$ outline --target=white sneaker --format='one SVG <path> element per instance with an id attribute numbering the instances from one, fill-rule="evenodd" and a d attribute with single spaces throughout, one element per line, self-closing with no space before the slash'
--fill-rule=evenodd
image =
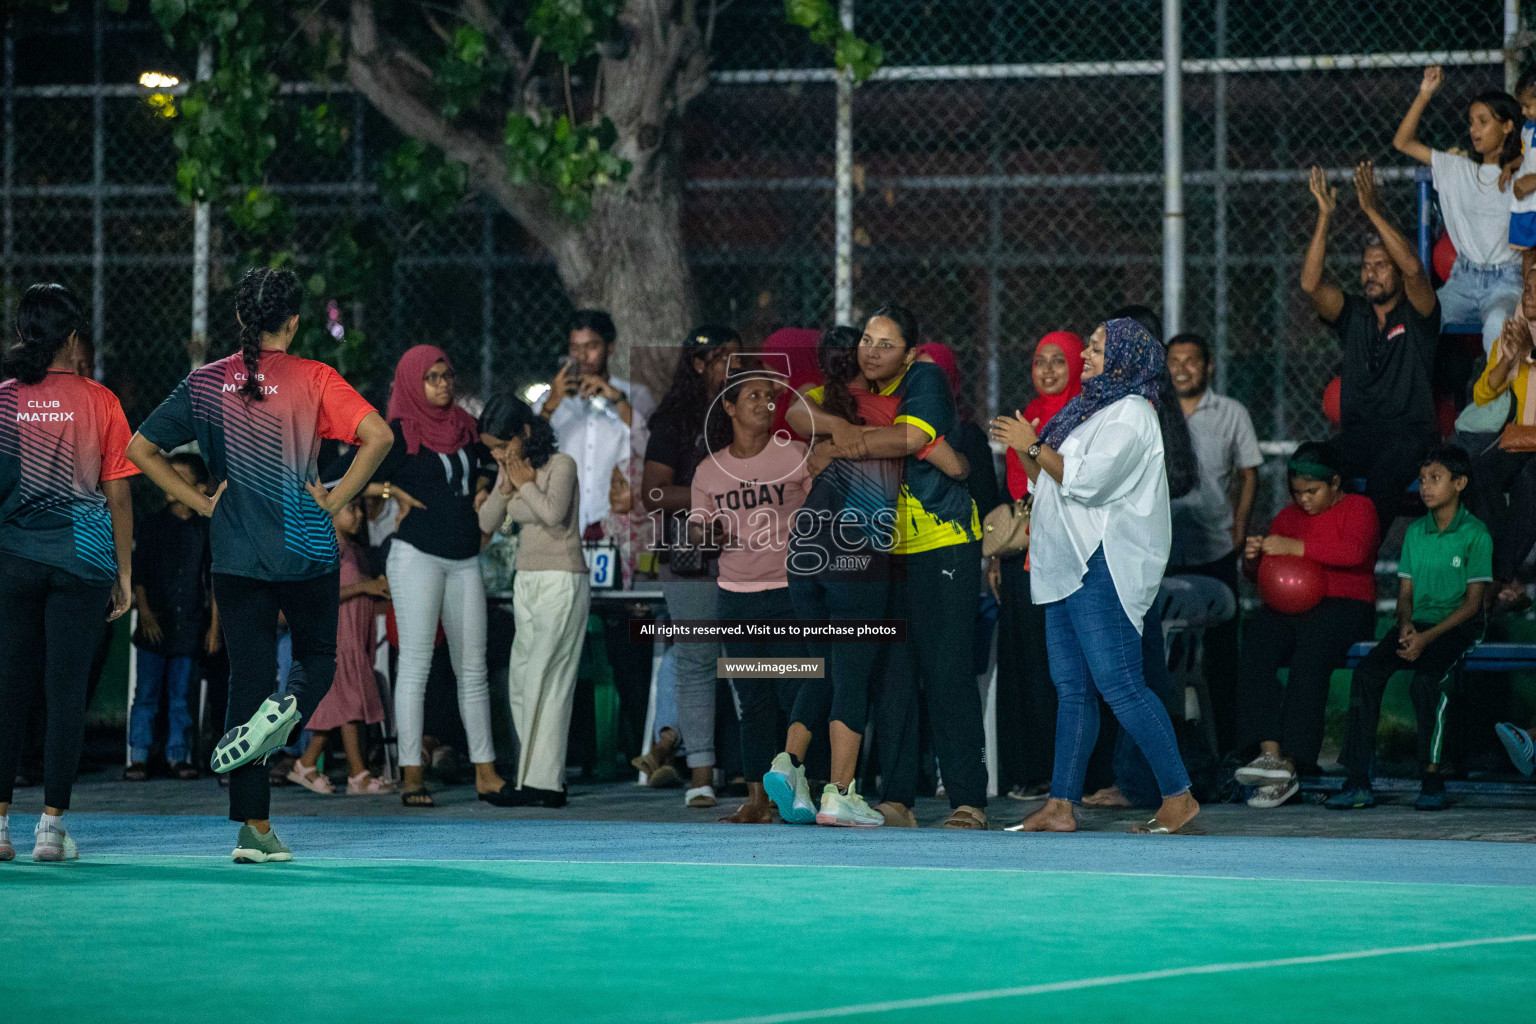
<path id="1" fill-rule="evenodd" d="M 787 824 L 814 824 L 817 819 L 817 807 L 811 798 L 803 766 L 796 767 L 787 752 L 781 752 L 775 757 L 769 770 L 764 777 L 764 787 L 767 794 L 777 806 L 781 817 Z"/>
<path id="2" fill-rule="evenodd" d="M 12 861 L 15 857 L 15 849 L 10 837 L 8 827 L 4 827 L 0 829 L 0 862 Z"/>
<path id="3" fill-rule="evenodd" d="M 718 806 L 714 786 L 706 785 L 704 786 L 688 788 L 685 792 L 685 806 L 690 808 L 703 809 Z"/>
<path id="4" fill-rule="evenodd" d="M 1293 776 L 1289 782 L 1279 782 L 1258 787 L 1246 802 L 1248 806 L 1260 809 L 1269 809 L 1281 806 L 1293 797 L 1299 790 L 1299 783 Z"/>
<path id="5" fill-rule="evenodd" d="M 850 785 L 846 794 L 842 793 L 835 784 L 828 783 L 823 791 L 820 810 L 815 817 L 816 824 L 827 826 L 866 827 L 877 827 L 885 825 L 885 815 L 870 808 L 865 801 L 857 792 L 856 784 Z"/>
<path id="6" fill-rule="evenodd" d="M 34 833 L 35 843 L 32 857 L 34 862 L 56 862 L 78 859 L 79 855 L 76 843 L 62 827 L 49 824 L 39 821 Z"/>
<path id="7" fill-rule="evenodd" d="M 1256 786 L 1263 786 L 1274 783 L 1287 783 L 1295 779 L 1295 772 L 1284 760 L 1275 754 L 1263 753 L 1248 764 L 1238 769 L 1235 773 L 1236 781 L 1243 785 Z"/>

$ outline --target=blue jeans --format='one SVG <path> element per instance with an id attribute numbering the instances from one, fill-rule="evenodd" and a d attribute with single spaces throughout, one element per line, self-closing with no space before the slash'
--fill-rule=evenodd
<path id="1" fill-rule="evenodd" d="M 1458 256 L 1454 262 L 1450 276 L 1438 291 L 1442 325 L 1461 323 L 1481 323 L 1484 355 L 1491 352 L 1501 333 L 1504 320 L 1514 314 L 1520 299 L 1522 288 L 1519 262 L 1493 267 L 1478 265 Z"/>
<path id="2" fill-rule="evenodd" d="M 130 761 L 140 764 L 146 760 L 153 741 L 153 728 L 162 690 L 168 695 L 168 730 L 165 751 L 167 761 L 173 764 L 188 760 L 188 734 L 193 723 L 188 704 L 188 693 L 195 666 L 193 657 L 168 657 L 143 649 L 137 649 L 137 675 L 134 699 L 129 718 Z"/>
<path id="3" fill-rule="evenodd" d="M 1119 722 L 1144 753 L 1153 770 L 1161 795 L 1166 798 L 1188 791 L 1190 781 L 1179 754 L 1176 737 L 1166 709 L 1148 687 L 1143 675 L 1142 638 L 1122 608 L 1101 547 L 1089 560 L 1081 588 L 1066 599 L 1046 605 L 1046 634 L 1051 674 L 1058 696 L 1055 760 L 1050 796 L 1080 802 L 1088 763 L 1099 729 L 1097 695 L 1102 694 Z"/>

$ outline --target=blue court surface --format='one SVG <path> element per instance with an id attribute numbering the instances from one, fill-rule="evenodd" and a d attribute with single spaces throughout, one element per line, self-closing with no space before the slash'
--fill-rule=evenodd
<path id="1" fill-rule="evenodd" d="M 341 1021 L 784 1022 L 843 1019 L 889 1021 L 1530 1021 L 1536 1003 L 1536 849 L 1528 844 L 1092 834 L 1065 836 L 636 823 L 299 818 L 276 823 L 297 857 L 292 864 L 236 865 L 227 860 L 236 827 L 219 817 L 72 814 L 85 859 L 68 865 L 0 864 L 0 1000 L 18 1020 L 199 1022 L 223 1018 Z"/>

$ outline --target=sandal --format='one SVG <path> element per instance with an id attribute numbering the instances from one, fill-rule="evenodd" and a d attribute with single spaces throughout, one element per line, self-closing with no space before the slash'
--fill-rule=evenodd
<path id="1" fill-rule="evenodd" d="M 979 809 L 968 805 L 963 805 L 954 809 L 949 817 L 940 827 L 944 829 L 961 830 L 988 830 L 988 822 L 985 813 Z"/>
<path id="2" fill-rule="evenodd" d="M 355 776 L 349 777 L 346 791 L 347 795 L 380 795 L 389 794 L 395 792 L 393 783 L 374 775 L 367 769 Z"/>
<path id="3" fill-rule="evenodd" d="M 141 762 L 135 762 L 126 767 L 123 774 L 124 781 L 143 782 L 148 780 L 149 776 L 147 765 Z"/>
<path id="4" fill-rule="evenodd" d="M 405 791 L 401 793 L 402 803 L 405 807 L 422 808 L 432 808 L 436 806 L 431 794 L 425 788 Z"/>
<path id="5" fill-rule="evenodd" d="M 631 760 L 630 764 L 646 777 L 646 785 L 651 788 L 675 788 L 682 784 L 682 776 L 670 763 L 670 753 L 666 760 L 662 760 L 657 757 L 654 749 Z"/>
<path id="6" fill-rule="evenodd" d="M 305 765 L 301 761 L 297 761 L 286 775 L 288 780 L 313 792 L 324 795 L 334 794 L 334 786 L 326 776 L 319 772 L 318 767 Z"/>
<path id="7" fill-rule="evenodd" d="M 189 781 L 197 780 L 201 777 L 198 768 L 190 762 L 183 761 L 175 763 L 170 766 L 170 771 L 178 780 Z"/>
<path id="8" fill-rule="evenodd" d="M 1193 818 L 1182 826 L 1176 829 L 1171 830 L 1154 817 L 1144 824 L 1133 826 L 1131 830 L 1131 834 L 1146 835 L 1204 835 L 1207 833 L 1202 828 L 1194 824 Z"/>

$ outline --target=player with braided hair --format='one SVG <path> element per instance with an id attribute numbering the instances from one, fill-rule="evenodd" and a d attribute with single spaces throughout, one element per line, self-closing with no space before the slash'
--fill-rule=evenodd
<path id="1" fill-rule="evenodd" d="M 330 516 L 357 496 L 389 451 L 394 438 L 386 422 L 330 366 L 288 353 L 298 326 L 302 289 L 292 271 L 261 268 L 247 272 L 236 298 L 240 351 L 192 372 L 143 424 L 128 446 L 128 458 L 173 499 L 210 518 L 213 584 L 231 665 L 227 731 L 212 755 L 213 770 L 230 774 L 230 817 L 243 823 L 233 855 L 238 862 L 290 861 L 291 854 L 269 824 L 269 779 L 264 763 L 313 712 L 331 686 L 335 668 L 339 594 L 339 556 Z M 218 489 L 210 498 L 174 471 L 163 452 L 196 440 Z M 317 458 L 323 437 L 361 446 L 348 471 L 329 492 L 319 481 Z M 269 693 L 277 672 L 276 638 L 279 612 L 288 619 L 294 662 L 285 694 Z"/>
<path id="2" fill-rule="evenodd" d="M 301 307 L 302 291 L 296 275 L 290 271 L 279 271 L 269 267 L 250 270 L 243 278 L 236 297 L 236 313 L 240 328 L 240 355 L 246 371 L 245 380 L 238 392 L 253 400 L 261 400 L 263 394 L 259 380 L 258 369 L 262 334 L 280 334 L 287 321 L 298 316 Z"/>

